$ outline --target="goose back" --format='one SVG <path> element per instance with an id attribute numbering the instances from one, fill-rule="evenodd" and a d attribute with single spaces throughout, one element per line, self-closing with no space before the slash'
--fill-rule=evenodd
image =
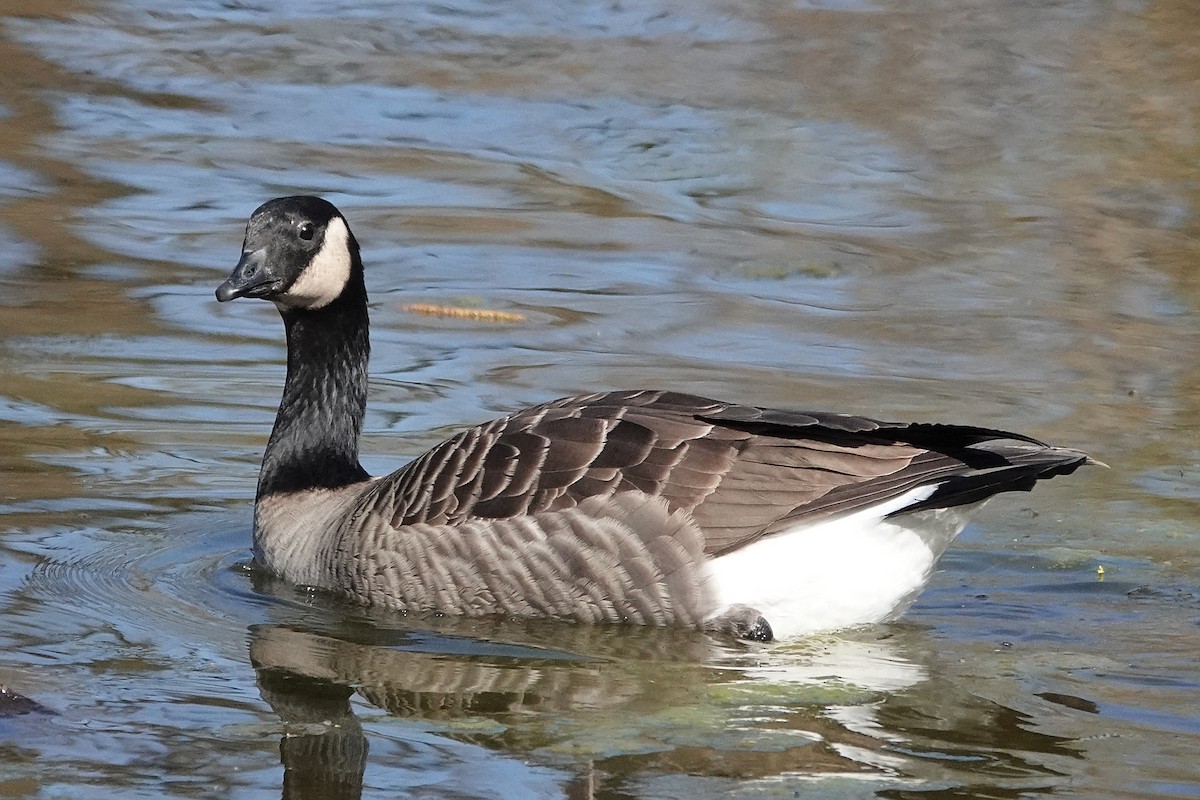
<path id="1" fill-rule="evenodd" d="M 1052 447 L 1016 434 L 964 426 L 894 424 L 851 415 L 792 412 L 725 403 L 682 393 L 642 390 L 569 397 L 541 405 L 463 431 L 370 487 L 364 501 L 393 528 L 420 523 L 455 525 L 471 518 L 500 519 L 573 507 L 589 498 L 629 491 L 663 499 L 670 510 L 688 511 L 704 535 L 704 553 L 718 556 L 791 526 L 885 502 L 920 485 L 939 484 L 939 490 L 919 507 L 971 504 L 999 491 L 1031 488 L 1037 478 L 1071 471 L 1088 457 L 1078 451 Z"/>

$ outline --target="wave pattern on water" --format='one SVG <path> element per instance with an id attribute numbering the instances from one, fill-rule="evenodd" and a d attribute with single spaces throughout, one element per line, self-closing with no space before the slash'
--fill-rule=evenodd
<path id="1" fill-rule="evenodd" d="M 346 798 L 383 793 L 597 797 L 760 797 L 811 791 L 843 797 L 1080 794 L 1182 795 L 1195 790 L 1196 596 L 1195 397 L 1199 396 L 1194 159 L 1195 13 L 1177 0 L 1131 10 L 1092 0 L 1037 5 L 960 2 L 643 3 L 201 2 L 176 7 L 153 0 L 32 2 L 2 20 L 0 197 L 0 684 L 52 713 L 0 714 L 0 793 L 82 797 L 285 794 Z M 568 393 L 634 385 L 673 386 L 779 406 L 842 409 L 897 419 L 942 419 L 1017 429 L 1094 452 L 1115 469 L 1002 502 L 965 533 L 906 622 L 792 645 L 745 646 L 684 632 L 378 615 L 273 581 L 248 566 L 250 498 L 283 373 L 282 331 L 271 307 L 215 304 L 211 290 L 235 260 L 246 214 L 269 196 L 300 191 L 326 193 L 347 211 L 367 256 L 375 333 L 365 463 L 385 473 L 465 424 Z M 517 311 L 526 321 L 504 326 L 407 314 L 412 302 Z"/>

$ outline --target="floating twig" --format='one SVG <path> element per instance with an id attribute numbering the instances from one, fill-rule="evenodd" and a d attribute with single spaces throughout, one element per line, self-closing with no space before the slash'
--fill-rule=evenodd
<path id="1" fill-rule="evenodd" d="M 400 307 L 402 311 L 430 316 L 489 322 L 508 323 L 524 322 L 527 318 L 521 313 L 497 310 L 473 308 L 435 304 L 420 303 L 404 305 Z"/>

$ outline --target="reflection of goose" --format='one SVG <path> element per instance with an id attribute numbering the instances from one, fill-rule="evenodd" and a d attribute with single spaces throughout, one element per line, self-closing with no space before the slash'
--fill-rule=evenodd
<path id="1" fill-rule="evenodd" d="M 219 301 L 248 296 L 273 300 L 283 317 L 288 340 L 288 370 L 283 397 L 262 465 L 255 512 L 254 553 L 263 566 L 292 582 L 322 587 L 364 603 L 405 610 L 472 615 L 498 614 L 709 627 L 761 639 L 885 620 L 903 611 L 925 584 L 935 563 L 975 507 L 996 492 L 1030 489 L 1038 479 L 1069 473 L 1091 460 L 1082 452 L 1048 446 L 1018 434 L 960 426 L 886 423 L 848 415 L 762 409 L 663 391 L 628 391 L 561 399 L 465 430 L 387 477 L 372 481 L 359 463 L 358 448 L 366 401 L 368 342 L 367 300 L 359 248 L 342 214 L 318 197 L 290 197 L 269 201 L 252 214 L 238 267 L 216 291 Z"/>
<path id="2" fill-rule="evenodd" d="M 361 642 L 305 630 L 297 625 L 255 625 L 250 630 L 250 655 L 264 697 L 289 725 L 282 752 L 294 799 L 303 785 L 326 787 L 329 798 L 358 797 L 349 788 L 361 785 L 364 768 L 378 785 L 390 768 L 432 772 L 418 748 L 431 740 L 469 748 L 453 760 L 439 755 L 437 776 L 427 776 L 431 794 L 455 794 L 456 783 L 488 773 L 487 759 L 512 757 L 577 773 L 567 796 L 587 798 L 595 780 L 617 795 L 626 775 L 638 784 L 654 775 L 737 776 L 739 781 L 761 779 L 778 790 L 779 779 L 801 782 L 837 775 L 890 780 L 904 774 L 943 779 L 950 764 L 973 764 L 999 758 L 1027 775 L 1054 774 L 1041 760 L 1077 756 L 1066 740 L 1028 730 L 1029 719 L 1008 708 L 967 694 L 944 680 L 928 681 L 930 642 L 919 632 L 895 628 L 885 640 L 866 635 L 824 637 L 763 651 L 684 630 L 651 631 L 506 620 L 488 623 L 441 619 L 444 634 L 429 635 L 367 627 L 355 630 Z M 366 732 L 355 716 L 351 693 L 404 719 L 386 723 L 372 713 L 370 766 Z M 569 643 L 565 649 L 543 649 L 557 629 Z M 442 769 L 449 761 L 463 765 L 458 773 Z M 949 762 L 919 753 L 950 753 Z M 649 790 L 634 795 L 660 796 Z"/>
<path id="3" fill-rule="evenodd" d="M 846 702 L 848 684 L 873 699 L 881 689 L 853 683 L 864 675 L 861 666 L 846 666 L 857 678 L 840 683 L 839 651 L 857 664 L 868 644 L 826 642 L 818 649 L 784 650 L 771 654 L 771 662 L 788 672 L 788 667 L 820 669 L 825 678 L 808 686 L 775 682 L 767 672 L 756 678 L 746 666 L 758 663 L 761 653 L 724 645 L 695 631 L 620 629 L 619 636 L 608 636 L 601 627 L 556 624 L 566 649 L 545 649 L 538 643 L 554 634 L 512 621 L 494 626 L 492 641 L 452 638 L 415 641 L 404 631 L 389 635 L 375 628 L 366 633 L 367 644 L 284 625 L 253 625 L 250 635 L 250 656 L 264 697 L 291 727 L 283 752 L 289 776 L 325 771 L 308 779 L 326 787 L 363 773 L 368 740 L 347 699 L 352 692 L 397 716 L 421 721 L 427 729 L 512 754 L 572 764 L 637 755 L 651 762 L 689 761 L 688 772 L 722 774 L 735 765 L 739 772 L 766 776 L 799 771 L 814 775 L 855 771 L 864 763 L 859 750 L 874 743 L 814 711 L 833 698 Z M 888 641 L 875 648 L 898 662 L 905 660 Z M 502 640 L 509 652 L 524 651 L 523 657 L 495 654 Z M 480 653 L 447 655 L 447 644 Z M 848 747 L 853 758 L 837 752 Z"/>
<path id="4" fill-rule="evenodd" d="M 789 649 L 756 653 L 755 664 L 741 668 L 742 672 L 751 679 L 779 684 L 787 683 L 820 685 L 835 681 L 840 685 L 873 692 L 897 692 L 914 686 L 927 678 L 927 668 L 904 657 L 898 648 L 885 639 L 859 640 L 845 636 L 824 636 L 805 643 L 810 645 L 798 653 Z"/>
<path id="5" fill-rule="evenodd" d="M 436 718 L 481 713 L 556 711 L 620 705 L 637 693 L 635 677 L 617 670 L 599 669 L 583 657 L 573 661 L 556 656 L 543 661 L 536 658 L 459 657 L 449 660 L 444 653 L 403 650 L 352 642 L 280 626 L 255 627 L 251 644 L 251 660 L 257 670 L 279 671 L 340 685 L 351 686 L 376 705 L 398 715 Z"/>

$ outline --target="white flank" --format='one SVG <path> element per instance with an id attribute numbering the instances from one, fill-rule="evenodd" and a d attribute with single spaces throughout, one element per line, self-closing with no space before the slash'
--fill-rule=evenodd
<path id="1" fill-rule="evenodd" d="M 319 250 L 294 283 L 279 299 L 289 306 L 314 310 L 326 306 L 341 294 L 350 276 L 351 268 L 351 258 L 349 248 L 349 232 L 344 220 L 339 216 L 335 216 L 327 223 L 323 242 Z"/>
<path id="2" fill-rule="evenodd" d="M 839 517 L 782 531 L 712 561 L 709 569 L 721 609 L 733 604 L 743 604 L 757 609 L 769 622 L 777 639 L 787 638 L 884 621 L 903 613 L 926 585 L 940 556 L 980 504 L 904 514 L 885 520 L 886 516 L 929 497 L 937 487 L 924 485 L 885 503 Z"/>

